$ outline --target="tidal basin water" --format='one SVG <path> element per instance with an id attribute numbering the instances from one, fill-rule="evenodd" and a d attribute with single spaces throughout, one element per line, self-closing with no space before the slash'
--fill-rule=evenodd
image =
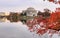
<path id="1" fill-rule="evenodd" d="M 20 22 L 10 22 L 7 20 L 3 22 L 2 20 L 0 23 L 0 38 L 49 38 L 49 35 L 47 33 L 42 36 L 38 36 L 40 35 L 33 33 L 35 32 L 30 32 L 28 29 L 27 25 L 26 25 L 19 21 Z M 60 36 L 59 36 L 56 34 L 54 34 L 52 38 L 60 38 Z"/>

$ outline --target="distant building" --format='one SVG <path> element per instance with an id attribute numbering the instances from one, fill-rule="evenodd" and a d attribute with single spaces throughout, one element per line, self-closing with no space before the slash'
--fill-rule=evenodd
<path id="1" fill-rule="evenodd" d="M 35 8 L 30 7 L 28 8 L 22 12 L 26 13 L 27 16 L 37 16 L 37 10 L 33 9 Z"/>
<path id="2" fill-rule="evenodd" d="M 24 9 L 20 15 L 22 18 L 19 20 L 22 21 L 24 23 L 26 23 L 27 20 L 29 20 L 33 19 L 34 16 L 37 16 L 37 10 L 33 9 L 35 8 L 30 7 L 28 8 L 25 10 Z"/>

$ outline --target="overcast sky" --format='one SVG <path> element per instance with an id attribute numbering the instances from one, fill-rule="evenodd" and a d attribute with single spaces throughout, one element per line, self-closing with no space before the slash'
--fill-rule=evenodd
<path id="1" fill-rule="evenodd" d="M 47 8 L 51 10 L 52 8 L 52 12 L 56 7 L 60 7 L 60 6 L 51 2 L 45 1 L 44 3 L 43 0 L 0 0 L 0 11 L 20 11 L 25 9 L 29 7 L 33 7 L 38 10 L 44 10 L 42 9 Z"/>

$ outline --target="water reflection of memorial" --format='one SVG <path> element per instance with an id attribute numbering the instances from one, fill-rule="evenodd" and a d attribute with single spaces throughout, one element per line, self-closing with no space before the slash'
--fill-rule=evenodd
<path id="1" fill-rule="evenodd" d="M 27 20 L 31 20 L 32 19 L 36 16 L 37 16 L 37 10 L 33 9 L 35 8 L 30 7 L 28 8 L 27 9 L 22 11 L 21 13 L 15 12 L 10 12 L 10 15 L 6 18 L 9 20 L 11 21 L 9 22 L 16 22 L 20 21 L 24 23 L 28 22 L 27 21 Z"/>
<path id="2" fill-rule="evenodd" d="M 44 13 L 43 13 L 39 11 L 37 13 L 37 10 L 33 9 L 35 8 L 30 7 L 28 8 L 27 9 L 22 11 L 21 13 L 15 12 L 10 12 L 9 15 L 6 16 L 5 13 L 0 16 L 0 20 L 3 21 L 6 21 L 4 20 L 5 18 L 11 22 L 17 22 L 21 21 L 22 23 L 26 23 L 27 21 L 32 20 L 35 18 L 40 16 L 41 15 L 45 16 L 43 17 L 45 18 L 49 16 L 50 16 L 49 10 L 47 9 L 46 8 Z M 2 19 L 3 20 L 1 20 L 1 19 Z"/>
<path id="3" fill-rule="evenodd" d="M 17 22 L 22 21 L 20 22 L 25 23 L 29 20 L 34 18 L 31 16 L 26 16 L 26 12 L 25 14 L 21 13 L 22 14 L 15 13 L 11 13 L 9 14 L 11 15 L 7 16 L 7 20 L 9 20 L 11 22 Z"/>

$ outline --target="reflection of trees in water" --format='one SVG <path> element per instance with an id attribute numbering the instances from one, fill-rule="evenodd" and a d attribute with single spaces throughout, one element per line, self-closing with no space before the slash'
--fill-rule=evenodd
<path id="1" fill-rule="evenodd" d="M 25 23 L 29 20 L 31 20 L 37 16 L 27 16 L 26 12 L 24 13 L 12 13 L 11 11 L 10 15 L 6 16 L 0 16 L 0 18 L 2 18 L 6 17 L 8 21 L 9 20 L 11 22 L 15 22 L 22 21 L 20 22 Z M 38 11 L 37 17 L 41 15 L 43 15 L 45 18 L 51 15 L 48 14 L 50 14 L 48 10 L 48 8 L 46 12 L 46 9 L 44 13 Z"/>
<path id="2" fill-rule="evenodd" d="M 9 20 L 11 21 L 9 22 L 18 22 L 19 20 L 19 15 L 16 13 L 12 13 L 6 18 Z"/>

